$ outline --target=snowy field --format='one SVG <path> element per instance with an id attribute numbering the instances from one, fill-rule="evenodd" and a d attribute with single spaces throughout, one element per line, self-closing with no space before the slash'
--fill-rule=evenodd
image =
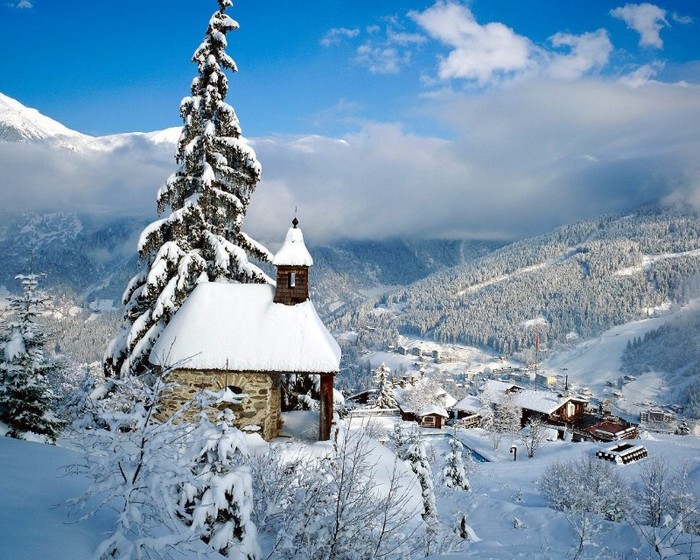
<path id="1" fill-rule="evenodd" d="M 585 341 L 569 349 L 557 353 L 542 363 L 542 370 L 568 374 L 571 381 L 580 388 L 587 387 L 597 396 L 602 397 L 611 396 L 605 383 L 615 381 L 623 375 L 621 369 L 621 358 L 629 341 L 637 337 L 643 338 L 645 333 L 658 328 L 666 323 L 683 315 L 700 309 L 700 300 L 694 300 L 680 310 L 652 316 L 646 319 L 632 322 L 609 329 L 599 336 Z M 620 388 L 621 398 L 611 400 L 618 412 L 638 418 L 639 411 L 648 407 L 643 404 L 649 402 L 665 403 L 667 396 L 662 374 L 658 372 L 648 372 Z"/>
<path id="2" fill-rule="evenodd" d="M 576 543 L 572 526 L 563 514 L 550 508 L 540 493 L 536 483 L 550 463 L 592 455 L 605 445 L 591 443 L 545 442 L 529 460 L 522 449 L 515 463 L 509 450 L 511 442 L 504 440 L 494 452 L 490 437 L 480 430 L 461 430 L 458 438 L 492 461 L 470 465 L 471 492 L 456 492 L 443 486 L 440 474 L 448 446 L 448 432 L 432 431 L 432 437 L 426 437 L 431 461 L 440 521 L 446 527 L 455 527 L 464 514 L 471 529 L 471 542 L 459 542 L 460 551 L 430 557 L 451 559 L 472 558 L 508 559 L 512 558 L 561 559 L 568 557 Z M 114 526 L 115 515 L 108 510 L 81 522 L 79 512 L 71 512 L 64 502 L 81 494 L 87 482 L 66 472 L 66 467 L 79 461 L 78 452 L 62 447 L 0 438 L 0 493 L 2 504 L 0 511 L 0 558 L 16 560 L 56 559 L 74 560 L 89 559 L 105 533 Z M 650 458 L 634 464 L 614 467 L 628 484 L 636 480 L 644 466 L 652 457 L 662 457 L 674 465 L 686 464 L 688 477 L 696 486 L 695 503 L 700 485 L 700 440 L 697 436 L 643 435 L 641 442 L 649 451 Z M 602 522 L 601 532 L 586 550 L 586 557 L 611 558 L 649 558 L 648 549 L 630 524 Z M 393 426 L 390 419 L 373 421 L 369 429 L 376 440 L 369 452 L 379 477 L 385 477 L 395 458 L 386 439 Z M 293 439 L 293 432 L 280 441 L 288 453 L 323 453 L 328 444 L 309 443 Z M 301 416 L 290 420 L 290 432 L 305 431 Z M 409 507 L 420 513 L 420 492 L 416 486 Z M 206 551 L 202 558 L 221 558 L 218 554 Z M 260 443 L 253 455 L 263 451 L 265 444 Z"/>

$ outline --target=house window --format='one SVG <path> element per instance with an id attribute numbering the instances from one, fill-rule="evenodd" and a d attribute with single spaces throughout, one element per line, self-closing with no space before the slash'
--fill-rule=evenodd
<path id="1" fill-rule="evenodd" d="M 289 275 L 289 288 L 294 288 L 296 285 L 296 274 L 295 272 L 291 272 Z"/>

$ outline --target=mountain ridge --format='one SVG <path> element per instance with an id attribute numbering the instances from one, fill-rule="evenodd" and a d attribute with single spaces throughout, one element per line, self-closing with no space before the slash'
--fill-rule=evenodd
<path id="1" fill-rule="evenodd" d="M 375 338 L 393 339 L 399 334 L 484 347 L 506 354 L 518 353 L 533 347 L 537 335 L 542 345 L 566 343 L 567 338 L 587 338 L 615 325 L 640 317 L 665 305 L 682 303 L 700 292 L 700 217 L 691 209 L 648 207 L 632 215 L 607 216 L 560 227 L 547 234 L 513 243 L 477 259 L 439 272 L 386 296 L 375 298 L 337 318 L 333 325 L 339 329 L 364 327 L 375 333 Z"/>

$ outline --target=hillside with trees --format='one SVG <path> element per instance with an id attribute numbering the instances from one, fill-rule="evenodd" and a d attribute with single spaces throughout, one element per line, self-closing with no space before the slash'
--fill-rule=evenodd
<path id="1" fill-rule="evenodd" d="M 372 334 L 363 338 L 367 343 L 393 341 L 398 334 L 485 347 L 507 355 L 529 350 L 538 336 L 542 348 L 552 348 L 569 340 L 594 336 L 606 329 L 656 312 L 661 308 L 683 304 L 700 292 L 700 218 L 693 210 L 646 207 L 628 215 L 608 216 L 560 227 L 548 234 L 517 242 L 482 257 L 437 273 L 408 287 L 358 306 L 337 319 L 333 325 L 340 330 L 367 328 Z"/>

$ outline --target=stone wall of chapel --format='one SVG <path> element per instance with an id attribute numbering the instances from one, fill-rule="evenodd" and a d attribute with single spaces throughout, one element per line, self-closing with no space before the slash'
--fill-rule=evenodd
<path id="1" fill-rule="evenodd" d="M 272 439 L 278 434 L 281 423 L 280 373 L 228 372 L 217 370 L 200 370 L 178 369 L 172 371 L 169 378 L 172 388 L 167 389 L 157 418 L 163 419 L 171 416 L 184 404 L 194 399 L 202 389 L 219 390 L 225 387 L 240 389 L 244 394 L 239 405 L 230 406 L 236 417 L 235 425 L 241 429 L 253 425 L 260 426 L 262 437 L 268 441 Z M 186 420 L 193 421 L 200 410 L 193 407 L 185 416 Z M 213 421 L 215 414 L 213 409 L 210 417 Z"/>

